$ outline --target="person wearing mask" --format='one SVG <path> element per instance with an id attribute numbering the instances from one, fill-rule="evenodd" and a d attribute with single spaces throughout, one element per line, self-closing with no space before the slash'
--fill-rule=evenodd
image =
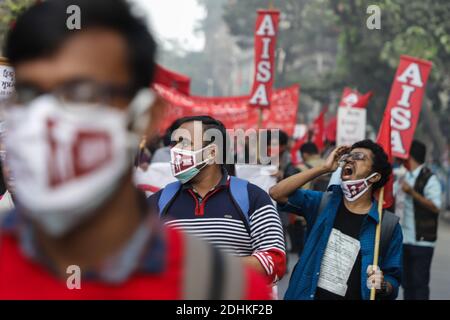
<path id="1" fill-rule="evenodd" d="M 396 196 L 396 214 L 402 217 L 401 223 L 404 234 L 403 257 L 403 273 L 402 284 L 405 300 L 428 300 L 430 295 L 429 283 L 432 258 L 437 238 L 438 220 L 441 204 L 442 188 L 435 174 L 425 165 L 426 147 L 421 141 L 413 140 L 410 150 L 409 158 L 404 162 L 407 172 L 397 180 L 394 186 Z"/>
<path id="2" fill-rule="evenodd" d="M 268 194 L 260 188 L 250 182 L 229 175 L 223 164 L 231 155 L 227 158 L 227 135 L 225 127 L 220 121 L 208 116 L 183 117 L 179 122 L 179 126 L 174 132 L 172 139 L 176 143 L 171 150 L 172 171 L 178 181 L 170 184 L 149 198 L 152 207 L 156 208 L 167 225 L 178 228 L 207 240 L 216 247 L 232 254 L 268 278 L 269 282 L 275 282 L 284 276 L 286 266 L 284 240 L 280 218 Z"/>
<path id="3" fill-rule="evenodd" d="M 264 278 L 238 261 L 221 253 L 207 244 L 173 229 L 161 226 L 157 217 L 146 205 L 145 197 L 134 186 L 132 180 L 133 160 L 139 145 L 139 138 L 146 134 L 151 137 L 157 128 L 164 110 L 149 88 L 154 74 L 156 45 L 144 23 L 132 14 L 129 4 L 122 0 L 49 0 L 34 4 L 21 15 L 7 37 L 5 53 L 16 71 L 16 93 L 5 111 L 5 146 L 8 163 L 15 179 L 15 197 L 17 210 L 9 214 L 16 216 L 15 223 L 3 225 L 0 234 L 0 299 L 265 299 L 271 297 Z M 82 13 L 82 30 L 66 29 L 67 7 L 77 5 Z M 220 264 L 224 267 L 218 270 L 215 266 Z"/>
<path id="4" fill-rule="evenodd" d="M 373 197 L 375 192 L 386 184 L 392 170 L 388 158 L 381 146 L 370 140 L 364 140 L 354 144 L 350 147 L 344 146 L 339 147 L 332 152 L 323 164 L 304 171 L 281 181 L 270 190 L 270 195 L 287 210 L 304 216 L 308 226 L 308 235 L 303 252 L 292 274 L 285 299 L 326 300 L 369 300 L 371 288 L 376 288 L 378 298 L 393 299 L 397 297 L 401 274 L 402 232 L 397 218 L 392 213 L 385 211 L 381 225 L 381 238 L 379 268 L 373 268 L 375 232 L 379 219 L 378 204 Z M 335 171 L 342 164 L 341 185 L 332 185 L 329 192 L 325 192 L 301 189 L 302 186 L 321 175 Z"/>

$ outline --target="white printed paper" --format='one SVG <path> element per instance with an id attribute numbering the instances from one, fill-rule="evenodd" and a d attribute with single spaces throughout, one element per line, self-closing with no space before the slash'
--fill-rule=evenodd
<path id="1" fill-rule="evenodd" d="M 351 145 L 356 142 L 364 139 L 366 132 L 366 109 L 360 108 L 342 107 L 338 107 L 337 126 L 337 145 Z"/>
<path id="2" fill-rule="evenodd" d="M 323 256 L 318 284 L 319 287 L 333 293 L 341 296 L 345 296 L 347 289 L 347 282 L 358 255 L 360 248 L 360 244 L 359 240 L 353 238 L 333 228 L 328 241 L 324 256 Z"/>

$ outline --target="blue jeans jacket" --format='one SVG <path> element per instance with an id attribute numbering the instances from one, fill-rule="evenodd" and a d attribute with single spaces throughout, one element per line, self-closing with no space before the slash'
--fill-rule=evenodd
<path id="1" fill-rule="evenodd" d="M 287 204 L 283 205 L 283 210 L 299 214 L 305 217 L 308 227 L 308 234 L 303 253 L 293 271 L 285 298 L 287 300 L 313 300 L 315 295 L 320 273 L 321 263 L 331 231 L 333 227 L 336 215 L 341 203 L 343 195 L 340 186 L 333 186 L 331 196 L 322 213 L 318 216 L 318 211 L 323 192 L 299 189 L 290 196 Z M 362 264 L 361 269 L 361 291 L 363 300 L 370 300 L 370 291 L 367 286 L 367 266 L 373 264 L 375 231 L 379 220 L 376 201 L 373 201 L 371 208 L 361 227 L 360 238 Z M 379 257 L 379 267 L 383 271 L 384 277 L 393 287 L 393 291 L 387 299 L 395 299 L 398 294 L 398 289 L 401 281 L 402 263 L 402 245 L 403 237 L 399 223 L 394 230 L 392 240 L 386 253 Z"/>

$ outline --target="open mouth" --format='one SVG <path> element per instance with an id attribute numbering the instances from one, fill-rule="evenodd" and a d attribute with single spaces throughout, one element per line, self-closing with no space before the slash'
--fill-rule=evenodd
<path id="1" fill-rule="evenodd" d="M 352 165 L 351 165 L 348 164 L 343 167 L 342 175 L 343 177 L 347 176 L 347 177 L 352 175 L 354 171 L 354 169 Z"/>

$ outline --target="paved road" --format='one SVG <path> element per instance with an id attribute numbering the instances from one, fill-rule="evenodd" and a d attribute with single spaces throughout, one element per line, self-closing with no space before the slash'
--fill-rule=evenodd
<path id="1" fill-rule="evenodd" d="M 431 299 L 446 300 L 450 300 L 450 222 L 446 222 L 445 220 L 441 220 L 439 226 L 438 241 L 436 246 L 432 264 L 431 276 L 430 293 Z M 287 274 L 280 282 L 278 286 L 279 298 L 282 299 L 287 288 L 290 274 Z M 295 254 L 289 254 L 289 271 L 292 271 L 293 268 L 298 259 Z M 402 299 L 402 292 L 400 292 L 398 299 Z"/>

